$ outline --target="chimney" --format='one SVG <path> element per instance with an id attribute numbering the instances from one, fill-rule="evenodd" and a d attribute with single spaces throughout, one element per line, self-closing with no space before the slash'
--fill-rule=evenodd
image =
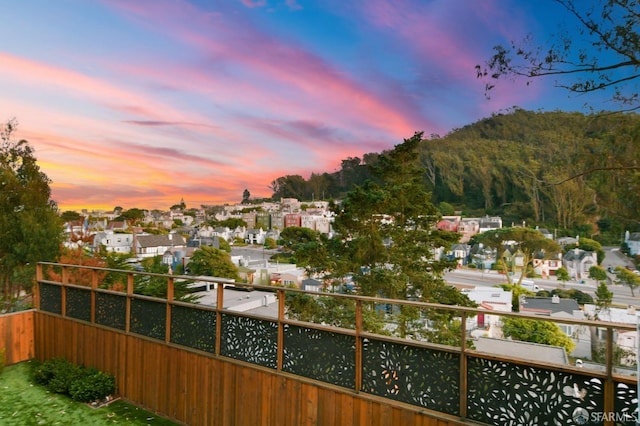
<path id="1" fill-rule="evenodd" d="M 628 305 L 628 308 L 627 313 L 630 315 L 634 315 L 636 314 L 636 310 L 635 306 L 631 305 Z"/>
<path id="2" fill-rule="evenodd" d="M 558 295 L 556 295 L 552 296 L 552 298 L 551 303 L 555 304 L 559 304 L 560 303 L 560 299 Z"/>

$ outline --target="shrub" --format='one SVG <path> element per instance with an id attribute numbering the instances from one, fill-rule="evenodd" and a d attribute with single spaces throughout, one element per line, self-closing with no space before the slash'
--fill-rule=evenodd
<path id="1" fill-rule="evenodd" d="M 103 399 L 107 396 L 115 393 L 115 378 L 94 368 L 87 368 L 76 365 L 63 358 L 54 358 L 42 363 L 36 363 L 32 369 L 32 376 L 35 383 L 44 386 L 52 392 L 66 395 L 77 401 L 86 402 Z"/>
<path id="2" fill-rule="evenodd" d="M 52 378 L 46 386 L 51 392 L 67 395 L 69 395 L 69 391 L 74 381 L 78 380 L 82 375 L 82 368 L 67 361 L 58 363 Z"/>
<path id="3" fill-rule="evenodd" d="M 69 388 L 69 394 L 72 399 L 82 402 L 89 402 L 99 400 L 101 400 L 115 392 L 115 378 L 94 368 L 90 368 L 85 370 L 81 377 L 74 381 Z"/>

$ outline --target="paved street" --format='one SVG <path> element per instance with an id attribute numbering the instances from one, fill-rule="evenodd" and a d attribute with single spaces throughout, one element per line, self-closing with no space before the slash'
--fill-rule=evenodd
<path id="1" fill-rule="evenodd" d="M 450 272 L 444 276 L 448 283 L 463 287 L 467 286 L 471 287 L 476 286 L 494 286 L 497 284 L 506 283 L 506 278 L 495 271 L 480 271 L 472 269 L 465 269 Z M 598 284 L 595 280 L 585 279 L 582 284 L 574 280 L 565 282 L 558 281 L 554 276 L 548 279 L 533 279 L 534 282 L 542 288 L 550 290 L 556 288 L 574 288 L 590 295 L 595 298 L 595 291 Z M 627 286 L 618 284 L 614 284 L 615 275 L 608 273 L 609 281 L 609 288 L 614 294 L 613 303 L 626 306 L 632 305 L 640 308 L 640 287 L 634 290 L 636 296 L 631 296 L 631 289 Z M 602 265 L 605 269 L 609 266 L 631 266 L 632 262 L 620 252 L 618 248 L 609 247 L 605 247 L 605 251 L 606 255 Z"/>

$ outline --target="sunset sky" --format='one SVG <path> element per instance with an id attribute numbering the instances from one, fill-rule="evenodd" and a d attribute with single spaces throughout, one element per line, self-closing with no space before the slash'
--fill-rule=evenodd
<path id="1" fill-rule="evenodd" d="M 166 209 L 184 199 L 187 207 L 240 201 L 245 187 L 253 197 L 270 196 L 269 184 L 279 176 L 337 171 L 342 159 L 389 149 L 417 131 L 441 135 L 513 106 L 534 110 L 583 110 L 585 100 L 554 87 L 553 80 L 539 80 L 530 85 L 505 81 L 487 100 L 482 82 L 476 79 L 474 66 L 491 56 L 493 46 L 533 34 L 541 43 L 559 30 L 560 23 L 573 24 L 565 11 L 552 0 L 190 0 L 25 0 L 4 2 L 0 22 L 0 122 L 14 118 L 19 122 L 17 138 L 28 140 L 35 150 L 39 165 L 52 181 L 53 198 L 62 210 L 123 207 L 128 208 Z"/>

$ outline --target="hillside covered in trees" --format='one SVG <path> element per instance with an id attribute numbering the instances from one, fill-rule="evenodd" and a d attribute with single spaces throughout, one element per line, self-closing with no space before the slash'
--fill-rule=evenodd
<path id="1" fill-rule="evenodd" d="M 592 114 L 557 112 L 536 112 L 514 109 L 508 113 L 498 114 L 456 130 L 443 137 L 435 135 L 423 140 L 420 146 L 421 159 L 426 169 L 424 183 L 434 202 L 446 215 L 455 210 L 467 215 L 502 215 L 505 224 L 525 222 L 567 231 L 593 235 L 602 232 L 620 236 L 624 229 L 638 230 L 640 203 L 640 116 L 636 114 Z M 341 198 L 344 193 L 372 178 L 371 168 L 376 168 L 379 153 L 366 153 L 361 159 L 356 157 L 343 160 L 339 172 L 313 174 L 307 179 L 297 175 L 281 177 L 272 182 L 273 198 L 294 197 L 303 200 Z"/>

